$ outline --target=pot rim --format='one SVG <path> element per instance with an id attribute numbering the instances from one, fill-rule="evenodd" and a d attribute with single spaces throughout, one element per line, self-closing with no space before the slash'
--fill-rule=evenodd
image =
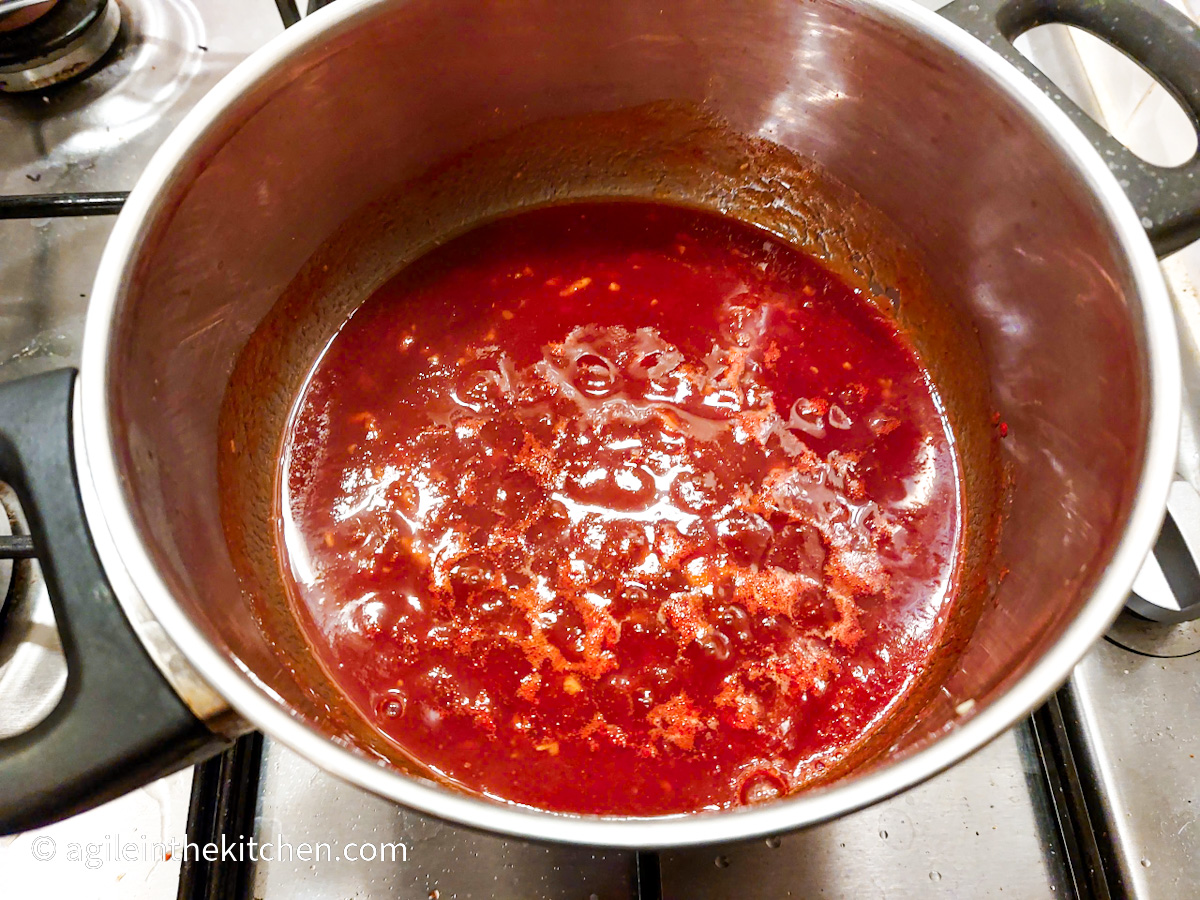
<path id="1" fill-rule="evenodd" d="M 1089 600 L 1051 649 L 1023 677 L 972 718 L 910 756 L 867 774 L 764 806 L 718 812 L 652 817 L 601 817 L 552 813 L 462 794 L 398 772 L 339 745 L 289 711 L 267 685 L 213 645 L 173 598 L 139 539 L 118 475 L 106 385 L 114 314 L 148 225 L 164 211 L 162 198 L 195 147 L 229 109 L 288 58 L 354 28 L 391 0 L 344 0 L 310 15 L 248 57 L 201 99 L 154 154 L 120 214 L 101 258 L 86 319 L 80 378 L 80 428 L 91 482 L 112 541 L 102 553 L 107 570 L 124 569 L 151 612 L 190 663 L 252 724 L 314 764 L 344 780 L 413 809 L 468 826 L 526 839 L 628 848 L 701 845 L 785 832 L 863 808 L 922 782 L 978 750 L 1045 701 L 1120 612 L 1135 576 L 1156 538 L 1174 471 L 1181 407 L 1180 358 L 1171 301 L 1149 241 L 1131 205 L 1101 157 L 1058 107 L 1009 63 L 957 26 L 910 0 L 836 0 L 846 5 L 868 8 L 901 29 L 954 51 L 1017 104 L 1093 193 L 1127 260 L 1141 305 L 1138 323 L 1145 338 L 1150 394 L 1146 452 L 1127 526 Z"/>

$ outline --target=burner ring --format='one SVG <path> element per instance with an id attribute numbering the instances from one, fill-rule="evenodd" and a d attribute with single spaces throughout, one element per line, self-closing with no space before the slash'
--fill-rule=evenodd
<path id="1" fill-rule="evenodd" d="M 52 9 L 28 25 L 5 32 L 0 32 L 0 91 L 19 92 L 38 90 L 68 79 L 87 70 L 105 54 L 116 38 L 121 22 L 121 11 L 115 0 L 60 0 Z"/>

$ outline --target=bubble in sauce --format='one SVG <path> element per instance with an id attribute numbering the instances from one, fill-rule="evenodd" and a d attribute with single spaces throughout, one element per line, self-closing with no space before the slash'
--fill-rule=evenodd
<path id="1" fill-rule="evenodd" d="M 603 397 L 613 392 L 616 382 L 616 375 L 612 363 L 607 359 L 596 354 L 589 353 L 578 357 L 574 364 L 574 378 L 576 387 L 583 393 L 592 397 Z"/>
<path id="2" fill-rule="evenodd" d="M 406 710 L 406 700 L 404 696 L 397 693 L 389 693 L 378 699 L 375 706 L 375 712 L 378 717 L 384 720 L 393 720 L 401 718 Z"/>
<path id="3" fill-rule="evenodd" d="M 787 783 L 783 775 L 772 768 L 761 768 L 752 771 L 741 779 L 738 791 L 739 802 L 743 805 L 750 805 L 762 803 L 777 799 L 785 795 L 788 791 Z"/>

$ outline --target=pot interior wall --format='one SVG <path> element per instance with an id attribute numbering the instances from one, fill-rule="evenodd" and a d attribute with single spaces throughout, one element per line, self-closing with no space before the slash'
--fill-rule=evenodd
<path id="1" fill-rule="evenodd" d="M 640 107 L 701 109 L 743 135 L 767 139 L 815 161 L 883 212 L 924 264 L 932 283 L 917 291 L 969 326 L 921 348 L 940 386 L 953 396 L 956 428 L 968 456 L 991 453 L 990 402 L 1010 427 L 999 447 L 1011 476 L 1012 499 L 997 558 L 1009 572 L 982 606 L 978 627 L 947 684 L 900 743 L 908 751 L 943 732 L 970 698 L 976 715 L 1051 645 L 1080 610 L 1120 534 L 1136 486 L 1147 425 L 1147 387 L 1139 308 L 1115 242 L 1087 189 L 1018 108 L 957 55 L 909 34 L 880 11 L 832 0 L 813 3 L 629 2 L 618 6 L 549 0 L 488 4 L 466 0 L 416 1 L 366 6 L 262 79 L 211 128 L 165 193 L 130 270 L 110 349 L 112 422 L 125 488 L 138 527 L 166 582 L 209 638 L 308 718 L 326 715 L 323 701 L 303 691 L 249 614 L 220 520 L 217 423 L 227 384 L 249 337 L 280 299 L 320 248 L 337 264 L 335 231 L 344 236 L 381 197 L 395 197 L 432 168 L 541 122 Z M 624 176 L 631 187 L 650 138 L 619 115 L 595 140 L 631 148 L 571 182 L 545 183 L 545 191 L 466 191 L 434 216 L 406 206 L 388 210 L 393 226 L 408 235 L 440 236 L 499 206 L 546 200 Z M 892 298 L 910 295 L 883 251 L 867 261 L 832 228 L 817 227 L 809 242 Z M 349 310 L 386 272 L 365 244 L 342 260 L 353 269 L 325 322 Z M 798 221 L 860 221 L 851 195 L 832 192 L 802 212 Z M 778 185 L 736 208 L 751 217 L 793 189 Z M 655 191 L 721 207 L 729 185 L 695 198 L 668 182 Z M 967 485 L 982 520 L 995 496 L 988 483 Z M 283 410 L 291 401 L 282 378 L 263 409 Z M 267 552 L 270 528 L 244 538 L 252 554 Z M 933 307 L 901 305 L 898 314 L 919 319 Z"/>

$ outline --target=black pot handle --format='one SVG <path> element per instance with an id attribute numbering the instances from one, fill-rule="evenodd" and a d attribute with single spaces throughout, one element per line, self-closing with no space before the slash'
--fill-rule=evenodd
<path id="1" fill-rule="evenodd" d="M 1061 107 L 1101 154 L 1120 181 L 1148 233 L 1157 254 L 1162 257 L 1200 238 L 1200 151 L 1182 166 L 1167 168 L 1154 165 L 1139 158 L 1065 96 L 1050 80 L 1012 45 L 1013 39 L 1037 25 L 1056 23 L 1077 26 L 1105 40 L 1145 68 L 1181 103 L 1193 126 L 1200 130 L 1200 26 L 1162 0 L 956 0 L 940 10 L 941 15 L 963 28 L 1019 69 Z"/>
<path id="2" fill-rule="evenodd" d="M 0 384 L 0 478 L 16 491 L 29 524 L 69 668 L 63 697 L 47 718 L 26 732 L 0 740 L 0 835 L 31 829 L 95 806 L 221 749 L 225 741 L 206 728 L 172 690 L 146 652 L 121 609 L 104 574 L 85 523 L 72 452 L 72 390 L 76 371 L 66 369 Z"/>

